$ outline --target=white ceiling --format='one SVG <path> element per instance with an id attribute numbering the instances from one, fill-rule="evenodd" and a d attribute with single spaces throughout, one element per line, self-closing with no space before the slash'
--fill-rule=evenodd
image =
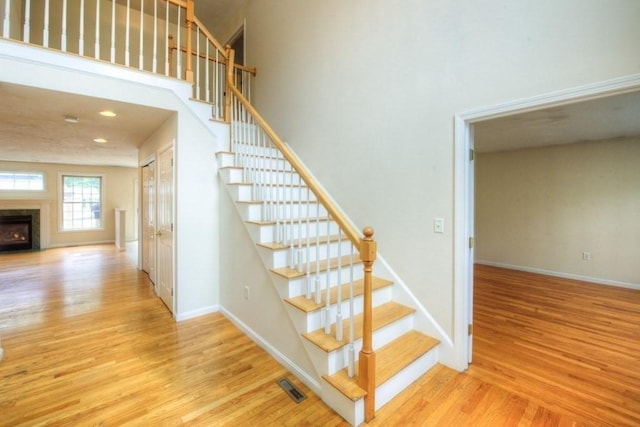
<path id="1" fill-rule="evenodd" d="M 138 149 L 145 140 L 150 135 L 173 114 L 173 112 L 154 108 L 84 96 L 4 83 L 0 83 L 0 160 L 136 167 L 138 163 Z M 105 118 L 98 113 L 104 110 L 111 110 L 118 115 L 113 118 Z M 79 117 L 78 123 L 68 123 L 63 120 L 66 115 Z M 105 138 L 108 142 L 104 144 L 93 143 L 93 138 Z"/>
<path id="2" fill-rule="evenodd" d="M 640 137 L 640 91 L 634 92 L 533 111 L 480 122 L 474 125 L 474 135 L 475 149 L 479 152 L 489 152 L 555 145 L 620 138 Z"/>

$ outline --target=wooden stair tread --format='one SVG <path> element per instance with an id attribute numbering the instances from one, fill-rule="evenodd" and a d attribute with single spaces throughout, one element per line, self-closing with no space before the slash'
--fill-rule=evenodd
<path id="1" fill-rule="evenodd" d="M 307 188 L 306 184 L 296 184 L 278 185 L 274 184 L 273 187 L 284 188 Z M 234 186 L 251 186 L 255 184 L 254 182 L 250 182 L 246 181 L 248 182 L 230 182 L 225 185 Z M 292 203 L 297 204 L 301 202 L 296 200 Z M 287 201 L 287 203 L 291 203 L 291 201 Z"/>
<path id="2" fill-rule="evenodd" d="M 306 273 L 302 272 L 292 269 L 287 266 L 275 269 L 268 270 L 287 279 L 293 279 L 305 276 Z M 348 255 L 340 257 L 341 261 L 341 266 L 345 267 L 349 266 L 351 260 L 354 265 L 362 262 L 357 253 L 352 256 Z M 326 260 L 321 261 L 319 271 L 327 271 L 327 264 L 329 269 L 336 269 L 338 266 L 338 258 L 331 258 L 328 264 Z"/>
<path id="3" fill-rule="evenodd" d="M 276 224 L 276 221 L 270 220 L 260 221 L 262 220 L 248 220 L 244 222 L 248 224 L 265 225 L 272 225 Z M 320 216 L 319 221 L 324 222 L 329 220 L 329 218 L 327 217 L 321 217 Z M 315 222 L 317 218 L 311 218 L 310 217 L 311 221 Z M 251 202 L 246 202 L 249 203 Z"/>
<path id="4" fill-rule="evenodd" d="M 294 241 L 290 244 L 286 244 L 274 242 L 262 243 L 257 243 L 257 247 L 258 246 L 273 250 L 283 249 L 287 249 L 292 247 L 297 247 L 301 246 L 307 248 L 307 239 L 299 239 Z M 314 237 L 309 239 L 309 245 L 313 245 L 319 242 L 321 244 L 325 244 L 328 242 L 332 243 L 338 241 L 338 235 L 324 236 L 319 239 Z M 345 242 L 347 239 L 346 235 L 342 234 L 340 239 Z M 311 266 L 315 267 L 315 262 L 311 262 Z M 303 224 L 307 222 L 304 220 Z"/>
<path id="5" fill-rule="evenodd" d="M 326 305 L 323 292 L 323 298 L 320 304 L 316 304 L 314 299 L 307 299 L 305 295 L 285 299 L 286 302 L 306 313 L 320 309 Z M 388 280 L 376 277 L 372 277 L 372 290 L 374 291 L 393 284 L 393 282 Z M 354 281 L 354 296 L 362 295 L 364 292 L 364 279 Z M 337 287 L 332 287 L 330 291 L 330 304 L 335 304 L 337 301 Z M 342 284 L 342 294 L 344 300 L 349 297 L 349 284 Z"/>
<path id="6" fill-rule="evenodd" d="M 412 330 L 376 351 L 376 385 L 379 386 L 383 384 L 399 372 L 438 345 L 440 341 L 417 331 Z M 365 396 L 366 392 L 358 386 L 357 379 L 358 363 L 356 362 L 355 366 L 356 376 L 349 378 L 347 368 L 343 369 L 332 375 L 322 375 L 324 379 L 352 401 L 355 401 Z"/>
<path id="7" fill-rule="evenodd" d="M 372 328 L 374 331 L 381 328 L 415 312 L 415 309 L 397 303 L 392 301 L 373 308 L 372 318 Z M 310 332 L 304 333 L 301 335 L 328 353 L 338 349 L 348 344 L 349 318 L 342 321 L 344 334 L 343 341 L 336 340 L 335 335 L 336 328 L 335 323 L 331 326 L 331 334 L 326 334 L 323 328 Z M 363 315 L 359 314 L 354 317 L 354 340 L 362 338 L 363 319 Z"/>

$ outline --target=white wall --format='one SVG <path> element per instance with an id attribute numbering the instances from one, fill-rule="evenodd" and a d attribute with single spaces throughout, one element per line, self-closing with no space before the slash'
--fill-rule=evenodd
<path id="1" fill-rule="evenodd" d="M 115 221 L 114 208 L 127 209 L 126 232 L 126 241 L 135 240 L 134 227 L 134 212 L 135 200 L 134 189 L 137 173 L 136 168 L 85 166 L 58 164 L 0 161 L 0 170 L 7 171 L 30 171 L 43 172 L 45 176 L 45 190 L 41 192 L 24 191 L 20 192 L 0 191 L 0 209 L 9 209 L 31 203 L 43 204 L 47 206 L 48 216 L 48 223 L 41 228 L 41 233 L 48 233 L 43 239 L 49 247 L 78 245 L 96 243 L 114 242 L 115 236 Z M 61 190 L 59 173 L 67 172 L 81 174 L 98 174 L 103 175 L 103 229 L 92 231 L 60 231 L 60 222 L 59 215 Z M 41 221 L 47 220 L 42 216 Z"/>
<path id="2" fill-rule="evenodd" d="M 164 125 L 175 127 L 176 143 L 175 149 L 176 199 L 176 272 L 177 302 L 175 315 L 179 320 L 216 310 L 218 306 L 218 226 L 216 221 L 217 203 L 217 186 L 214 153 L 218 142 L 212 133 L 194 113 L 186 104 L 191 92 L 190 85 L 185 82 L 71 56 L 44 49 L 30 47 L 0 40 L 0 81 L 127 102 L 175 111 L 177 116 L 177 123 Z M 148 152 L 146 148 L 141 153 L 141 161 Z"/>
<path id="3" fill-rule="evenodd" d="M 572 144 L 561 146 L 479 154 L 476 163 L 476 261 L 585 277 L 598 281 L 634 284 L 640 289 L 640 174 L 640 139 L 626 139 Z M 591 260 L 583 260 L 583 251 L 591 254 Z"/>
<path id="4" fill-rule="evenodd" d="M 404 1 L 366 0 L 306 2 L 295 0 L 251 0 L 245 11 L 247 22 L 247 56 L 258 71 L 252 94 L 259 110 L 283 139 L 287 140 L 359 227 L 374 226 L 380 252 L 449 334 L 453 335 L 455 307 L 461 302 L 454 300 L 454 232 L 452 225 L 454 210 L 454 149 L 453 118 L 456 113 L 640 72 L 639 28 L 640 4 L 633 0 L 615 0 L 605 3 L 598 0 L 532 1 L 487 0 L 482 2 Z M 445 219 L 445 234 L 433 234 L 432 220 L 437 216 Z M 239 21 L 224 27 L 237 28 Z"/>
<path id="5" fill-rule="evenodd" d="M 220 270 L 220 303 L 226 313 L 243 323 L 243 325 L 261 345 L 268 348 L 271 353 L 277 357 L 279 352 L 291 363 L 280 361 L 299 374 L 298 377 L 303 380 L 312 378 L 310 386 L 317 386 L 321 379 L 315 376 L 315 370 L 301 342 L 300 334 L 296 331 L 285 309 L 284 304 L 261 261 L 257 251 L 230 197 L 221 185 L 220 196 L 220 220 L 221 226 L 220 235 L 221 247 Z M 249 286 L 249 298 L 245 300 L 244 291 L 245 286 Z"/>

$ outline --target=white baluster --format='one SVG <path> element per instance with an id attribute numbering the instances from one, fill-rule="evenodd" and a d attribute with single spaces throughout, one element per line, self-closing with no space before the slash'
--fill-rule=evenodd
<path id="1" fill-rule="evenodd" d="M 43 47 L 48 47 L 49 45 L 49 25 L 50 7 L 49 0 L 45 0 L 44 18 L 43 37 Z"/>
<path id="2" fill-rule="evenodd" d="M 298 255 L 301 261 L 304 253 L 302 247 L 303 240 L 302 235 L 302 213 L 301 215 L 302 209 L 302 178 L 299 174 L 298 204 Z M 299 261 L 297 268 L 298 272 L 304 272 L 303 264 Z"/>
<path id="3" fill-rule="evenodd" d="M 200 78 L 200 27 L 196 25 L 196 53 L 194 63 L 195 61 L 196 75 L 196 99 L 201 100 L 202 98 L 200 92 L 200 83 L 201 85 Z M 204 60 L 207 61 L 207 59 Z"/>
<path id="4" fill-rule="evenodd" d="M 336 326 L 336 341 L 342 341 L 343 339 L 342 311 L 341 307 L 342 299 L 342 293 L 341 270 L 342 266 L 341 253 L 341 228 L 338 231 L 338 250 L 337 257 L 338 255 L 337 276 L 337 303 Z"/>
<path id="5" fill-rule="evenodd" d="M 177 72 L 176 77 L 180 79 L 182 78 L 182 63 L 181 40 L 181 8 L 182 7 L 178 6 L 177 17 L 177 26 L 176 24 L 177 32 L 177 47 L 176 51 L 177 59 Z"/>
<path id="6" fill-rule="evenodd" d="M 125 35 L 125 66 L 129 67 L 130 61 L 130 0 L 127 0 L 126 9 Z"/>
<path id="7" fill-rule="evenodd" d="M 80 5 L 80 20 L 79 27 L 80 25 L 79 32 L 79 51 L 78 53 L 80 56 L 84 56 L 84 18 L 85 0 L 81 0 Z M 98 25 L 98 23 L 95 24 Z"/>
<path id="8" fill-rule="evenodd" d="M 351 243 L 350 250 L 349 272 L 350 270 L 349 289 L 349 343 L 347 351 L 348 353 L 348 374 L 352 379 L 355 375 L 355 352 L 353 343 L 354 341 L 354 284 L 353 265 L 354 247 Z"/>
<path id="9" fill-rule="evenodd" d="M 320 269 L 320 225 L 320 206 L 319 202 L 316 206 L 316 261 L 315 287 L 315 300 L 316 304 L 321 304 L 321 292 Z"/>
<path id="10" fill-rule="evenodd" d="M 61 35 L 61 50 L 66 53 L 67 43 L 67 0 L 63 0 L 62 7 L 62 12 Z"/>
<path id="11" fill-rule="evenodd" d="M 170 8 L 169 0 L 165 0 L 165 6 L 166 4 L 165 11 L 165 75 L 168 76 L 170 75 L 170 67 L 169 58 L 170 54 L 169 35 L 169 6 Z"/>
<path id="12" fill-rule="evenodd" d="M 8 39 L 9 37 L 10 39 L 10 12 L 11 0 L 5 0 L 4 14 L 3 25 L 3 37 Z"/>
<path id="13" fill-rule="evenodd" d="M 139 37 L 139 69 L 143 71 L 144 65 L 144 0 L 140 0 L 140 14 Z"/>
<path id="14" fill-rule="evenodd" d="M 154 8 L 153 31 L 153 37 L 152 72 L 157 74 L 157 48 L 158 28 L 157 24 L 158 22 L 157 10 L 158 6 L 157 1 L 159 0 L 154 0 Z"/>
<path id="15" fill-rule="evenodd" d="M 100 59 L 100 29 L 101 25 L 100 20 L 100 0 L 96 0 L 96 7 L 95 30 L 95 36 L 94 55 L 95 59 Z"/>
<path id="16" fill-rule="evenodd" d="M 289 209 L 288 226 L 288 230 L 290 249 L 290 268 L 295 270 L 295 252 L 296 252 L 294 240 L 294 231 L 293 208 L 294 204 L 293 195 L 293 173 L 295 172 L 293 168 L 291 168 L 291 178 L 289 184 L 289 190 L 288 205 Z M 286 190 L 286 185 L 283 189 L 283 194 L 285 198 L 287 197 L 284 194 Z"/>
<path id="17" fill-rule="evenodd" d="M 110 61 L 111 63 L 115 63 L 115 34 L 116 28 L 115 30 L 116 22 L 115 14 L 116 10 L 116 1 L 112 0 L 111 26 L 111 38 L 110 57 Z"/>
<path id="18" fill-rule="evenodd" d="M 221 118 L 222 114 L 222 108 L 223 103 L 219 96 L 219 87 L 220 83 L 219 78 L 219 70 L 220 66 L 219 62 L 219 52 L 217 48 L 215 50 L 215 60 L 214 67 L 215 65 L 214 72 L 215 75 L 214 80 L 214 88 L 215 92 L 214 99 L 214 103 L 216 107 L 216 118 Z"/>
<path id="19" fill-rule="evenodd" d="M 326 256 L 327 254 L 326 263 L 327 263 L 326 268 L 327 268 L 326 272 L 325 295 L 325 333 L 330 334 L 331 319 L 330 318 L 330 271 L 331 273 L 330 264 L 330 260 L 331 258 L 330 253 L 329 236 L 331 217 L 328 217 L 329 220 L 327 224 L 327 232 L 326 236 L 327 240 L 327 247 Z"/>
<path id="20" fill-rule="evenodd" d="M 205 43 L 205 98 L 206 102 L 210 102 L 210 83 L 209 79 L 210 59 L 209 61 L 210 55 L 209 47 L 210 45 L 208 38 Z M 217 118 L 217 114 L 214 113 L 213 116 Z"/>
<path id="21" fill-rule="evenodd" d="M 25 17 L 23 29 L 23 40 L 26 44 L 30 42 L 30 15 L 31 13 L 30 0 L 25 0 Z M 8 7 L 4 10 L 8 11 Z"/>
<path id="22" fill-rule="evenodd" d="M 306 275 L 305 279 L 306 285 L 306 298 L 311 300 L 312 290 L 310 272 L 310 215 L 310 189 L 311 188 L 307 187 L 307 194 L 306 217 Z"/>

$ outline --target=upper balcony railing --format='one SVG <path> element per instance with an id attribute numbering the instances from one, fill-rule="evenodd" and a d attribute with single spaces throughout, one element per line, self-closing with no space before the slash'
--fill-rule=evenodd
<path id="1" fill-rule="evenodd" d="M 194 15 L 194 0 L 0 0 L 0 34 L 4 38 L 23 42 L 167 76 L 180 78 L 193 83 L 193 98 L 213 105 L 212 114 L 215 119 L 224 120 L 224 102 L 227 72 L 227 52 Z M 250 79 L 255 73 L 255 69 L 234 65 L 235 84 L 243 90 L 243 95 L 250 99 Z"/>

